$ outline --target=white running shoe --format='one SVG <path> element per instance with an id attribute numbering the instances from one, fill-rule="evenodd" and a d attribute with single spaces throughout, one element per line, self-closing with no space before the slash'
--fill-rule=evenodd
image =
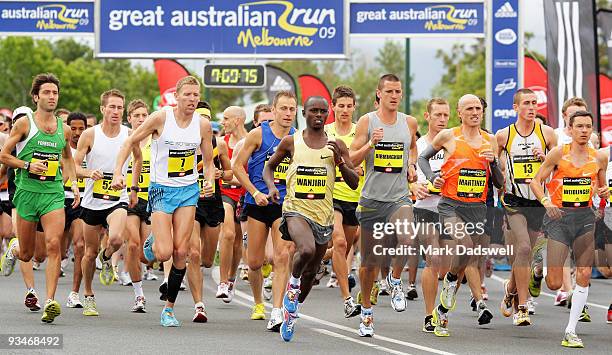
<path id="1" fill-rule="evenodd" d="M 129 275 L 129 273 L 124 271 L 125 272 L 121 272 L 119 276 L 119 281 L 121 285 L 126 286 L 130 286 L 132 285 L 132 281 Z"/>
<path id="2" fill-rule="evenodd" d="M 154 274 L 152 270 L 146 270 L 144 274 L 143 279 L 147 281 L 154 281 L 158 280 L 158 276 Z"/>
<path id="3" fill-rule="evenodd" d="M 393 309 L 397 312 L 403 312 L 406 308 L 406 298 L 404 293 L 402 284 L 401 279 L 397 284 L 390 280 L 390 273 L 387 277 L 387 283 L 391 289 L 391 305 Z"/>
<path id="4" fill-rule="evenodd" d="M 235 293 L 234 286 L 234 282 L 230 281 L 228 283 L 228 297 L 222 299 L 223 302 L 226 303 L 230 303 L 233 299 Z"/>
<path id="5" fill-rule="evenodd" d="M 279 308 L 273 308 L 271 314 L 270 319 L 267 325 L 267 330 L 277 332 L 279 332 L 281 326 L 283 322 L 283 313 L 281 309 Z"/>
<path id="6" fill-rule="evenodd" d="M 532 297 L 529 297 L 526 303 L 529 315 L 534 315 L 536 311 L 535 311 L 537 303 L 537 302 L 534 301 Z"/>
<path id="7" fill-rule="evenodd" d="M 146 307 L 145 309 L 146 303 L 146 301 L 144 296 L 138 296 L 135 298 L 134 305 L 132 308 L 132 312 L 135 313 L 146 313 Z"/>
<path id="8" fill-rule="evenodd" d="M 373 314 L 371 313 L 366 314 L 362 313 L 361 314 L 361 320 L 359 330 L 359 336 L 364 337 L 371 337 L 374 335 L 373 320 Z"/>
<path id="9" fill-rule="evenodd" d="M 80 300 L 79 294 L 73 291 L 71 291 L 69 295 L 67 300 L 66 307 L 71 308 L 83 308 L 83 305 Z"/>
<path id="10" fill-rule="evenodd" d="M 216 298 L 225 298 L 229 297 L 229 284 L 225 282 L 221 282 L 218 286 L 218 289 L 216 294 Z"/>
<path id="11" fill-rule="evenodd" d="M 263 294 L 264 298 L 266 301 L 270 301 L 272 298 L 273 293 L 272 292 L 272 283 L 273 283 L 271 275 L 263 280 Z"/>
<path id="12" fill-rule="evenodd" d="M 181 291 L 185 291 L 187 288 L 187 287 L 184 280 L 181 283 L 179 290 Z"/>
<path id="13" fill-rule="evenodd" d="M 326 285 L 327 288 L 336 288 L 340 285 L 338 285 L 338 281 L 336 277 L 336 274 L 332 272 L 328 281 Z"/>
<path id="14" fill-rule="evenodd" d="M 207 321 L 207 314 L 205 310 L 204 303 L 200 302 L 195 305 L 195 313 L 192 321 L 196 323 L 206 323 Z"/>

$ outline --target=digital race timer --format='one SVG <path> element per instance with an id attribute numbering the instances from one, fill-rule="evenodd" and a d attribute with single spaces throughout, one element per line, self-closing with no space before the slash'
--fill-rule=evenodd
<path id="1" fill-rule="evenodd" d="M 263 88 L 265 85 L 266 71 L 264 65 L 235 65 L 213 64 L 204 65 L 204 72 L 203 79 L 205 87 L 218 88 Z"/>

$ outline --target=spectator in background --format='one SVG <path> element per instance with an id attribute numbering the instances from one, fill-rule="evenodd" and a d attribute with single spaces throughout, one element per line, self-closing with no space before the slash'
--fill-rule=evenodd
<path id="1" fill-rule="evenodd" d="M 97 118 L 95 114 L 86 114 L 87 124 L 87 128 L 93 127 L 94 126 L 97 124 Z"/>
<path id="2" fill-rule="evenodd" d="M 61 118 L 64 124 L 67 124 L 67 120 L 68 116 L 70 113 L 70 111 L 64 108 L 60 108 L 56 110 L 55 113 L 56 116 Z"/>

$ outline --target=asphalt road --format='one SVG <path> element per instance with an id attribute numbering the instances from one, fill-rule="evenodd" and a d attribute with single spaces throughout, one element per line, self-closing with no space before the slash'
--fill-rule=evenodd
<path id="1" fill-rule="evenodd" d="M 193 303 L 189 290 L 180 293 L 175 310 L 177 317 L 183 324 L 180 328 L 163 328 L 158 324 L 162 303 L 158 297 L 158 282 L 144 282 L 144 288 L 148 301 L 148 314 L 134 314 L 130 312 L 133 296 L 131 287 L 115 285 L 105 287 L 99 284 L 96 275 L 94 286 L 100 317 L 83 317 L 80 310 L 66 308 L 65 303 L 71 283 L 71 275 L 60 279 L 57 297 L 62 306 L 62 313 L 51 326 L 40 322 L 41 312 L 33 313 L 23 307 L 24 287 L 17 267 L 12 277 L 0 278 L 0 334 L 63 334 L 63 350 L 10 350 L 9 353 L 104 353 L 108 354 L 133 353 L 202 353 L 211 354 L 226 353 L 272 354 L 301 353 L 369 353 L 420 354 L 426 353 L 449 354 L 499 354 L 553 354 L 574 353 L 581 350 L 564 349 L 560 344 L 569 313 L 569 309 L 553 306 L 552 291 L 537 298 L 537 313 L 532 318 L 533 325 L 528 327 L 514 327 L 510 318 L 503 318 L 497 308 L 503 294 L 501 280 L 508 274 L 498 272 L 486 281 L 490 299 L 488 303 L 494 314 L 492 324 L 478 327 L 475 314 L 468 307 L 469 292 L 467 286 L 459 290 L 457 307 L 450 317 L 450 338 L 440 338 L 422 332 L 423 300 L 410 301 L 405 312 L 397 313 L 391 309 L 389 297 L 380 297 L 375 312 L 375 338 L 361 338 L 357 335 L 358 317 L 346 320 L 343 316 L 342 301 L 338 289 L 325 289 L 326 277 L 316 286 L 303 306 L 293 342 L 284 343 L 278 334 L 265 331 L 266 322 L 250 320 L 250 287 L 241 281 L 234 302 L 226 304 L 214 298 L 216 270 L 206 270 L 204 295 L 209 319 L 207 324 L 192 323 Z M 592 354 L 610 354 L 612 326 L 605 323 L 607 308 L 612 299 L 612 280 L 593 280 L 589 296 L 591 323 L 578 323 L 578 333 L 585 343 L 585 350 Z M 44 271 L 35 271 L 37 288 L 41 293 L 44 288 Z"/>

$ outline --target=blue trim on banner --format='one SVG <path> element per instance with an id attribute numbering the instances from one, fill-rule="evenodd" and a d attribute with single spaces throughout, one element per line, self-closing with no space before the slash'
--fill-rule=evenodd
<path id="1" fill-rule="evenodd" d="M 398 3 L 394 2 L 384 3 L 350 3 L 350 33 L 359 35 L 372 34 L 396 34 L 401 36 L 441 34 L 447 35 L 484 34 L 484 3 L 466 3 L 449 1 L 442 2 Z"/>
<path id="2" fill-rule="evenodd" d="M 345 57 L 345 1 L 341 0 L 207 0 L 198 1 L 180 0 L 100 0 L 96 2 L 99 9 L 100 27 L 96 29 L 98 35 L 97 52 L 103 56 L 123 55 L 144 56 L 214 56 L 279 57 L 286 56 L 321 57 L 330 56 Z"/>
<path id="3" fill-rule="evenodd" d="M 487 103 L 491 106 L 492 118 L 492 131 L 495 132 L 515 122 L 517 115 L 513 108 L 513 95 L 518 90 L 519 76 L 519 53 L 519 0 L 492 0 L 492 53 L 491 57 L 492 63 L 492 85 L 491 102 Z"/>
<path id="4" fill-rule="evenodd" d="M 45 2 L 39 1 L 2 1 L 0 4 L 0 34 L 38 33 L 42 34 L 51 33 L 55 34 L 60 33 L 94 33 L 94 5 L 93 1 L 72 2 L 64 1 L 49 1 Z"/>

